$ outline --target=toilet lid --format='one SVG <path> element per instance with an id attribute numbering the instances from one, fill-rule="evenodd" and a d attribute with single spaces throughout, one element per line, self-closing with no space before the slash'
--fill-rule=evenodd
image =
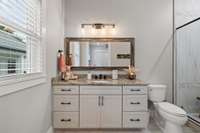
<path id="1" fill-rule="evenodd" d="M 186 114 L 186 112 L 181 108 L 173 104 L 166 102 L 160 102 L 162 103 L 158 103 L 159 108 L 164 111 L 171 114 L 179 116 L 185 116 Z"/>

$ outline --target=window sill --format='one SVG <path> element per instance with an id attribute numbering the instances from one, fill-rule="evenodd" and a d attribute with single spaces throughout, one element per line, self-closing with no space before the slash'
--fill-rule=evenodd
<path id="1" fill-rule="evenodd" d="M 10 94 L 15 92 L 18 91 L 28 88 L 41 84 L 46 82 L 46 75 L 42 73 L 37 73 L 33 74 L 29 74 L 16 76 L 12 76 L 3 78 L 4 77 L 0 78 L 0 96 L 2 96 Z"/>

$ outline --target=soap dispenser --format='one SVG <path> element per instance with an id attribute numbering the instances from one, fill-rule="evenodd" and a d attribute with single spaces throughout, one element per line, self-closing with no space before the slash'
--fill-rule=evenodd
<path id="1" fill-rule="evenodd" d="M 112 78 L 113 80 L 117 80 L 118 78 L 118 70 L 112 70 Z"/>
<path id="2" fill-rule="evenodd" d="M 87 79 L 90 80 L 92 79 L 92 74 L 89 70 L 87 74 Z"/>
<path id="3" fill-rule="evenodd" d="M 61 80 L 64 80 L 65 78 L 66 69 L 65 58 L 64 54 L 62 50 L 59 50 L 58 53 L 58 68 L 61 78 Z"/>

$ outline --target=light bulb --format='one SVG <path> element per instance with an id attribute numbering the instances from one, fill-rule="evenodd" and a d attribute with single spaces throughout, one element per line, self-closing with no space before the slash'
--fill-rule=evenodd
<path id="1" fill-rule="evenodd" d="M 81 33 L 84 34 L 85 34 L 85 28 L 81 28 Z"/>
<path id="2" fill-rule="evenodd" d="M 113 29 L 109 29 L 111 30 L 111 34 L 115 35 L 116 33 L 116 28 L 111 28 Z"/>
<path id="3" fill-rule="evenodd" d="M 106 34 L 106 29 L 104 28 L 101 29 L 101 34 L 104 34 L 102 35 Z"/>
<path id="4" fill-rule="evenodd" d="M 92 27 L 91 30 L 91 34 L 95 34 L 96 33 L 96 29 Z"/>

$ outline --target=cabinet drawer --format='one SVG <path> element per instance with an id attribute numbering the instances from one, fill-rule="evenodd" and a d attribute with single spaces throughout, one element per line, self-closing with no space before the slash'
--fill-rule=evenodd
<path id="1" fill-rule="evenodd" d="M 104 95 L 111 94 L 120 94 L 121 96 L 122 92 L 122 87 L 120 86 L 80 86 L 80 94 L 95 94 L 99 95 L 99 94 L 103 95 L 106 94 Z"/>
<path id="2" fill-rule="evenodd" d="M 147 111 L 147 95 L 124 95 L 123 100 L 123 111 Z"/>
<path id="3" fill-rule="evenodd" d="M 78 111 L 79 109 L 79 98 L 77 94 L 77 96 L 73 95 L 74 96 L 64 95 L 54 95 L 53 102 L 54 103 L 53 106 L 54 111 Z"/>
<path id="4" fill-rule="evenodd" d="M 124 112 L 123 115 L 123 128 L 146 128 L 148 124 L 149 118 L 149 113 L 147 112 Z"/>
<path id="5" fill-rule="evenodd" d="M 79 116 L 78 112 L 54 112 L 53 115 L 53 122 L 54 128 L 78 128 L 79 126 L 79 121 L 78 116 Z"/>
<path id="6" fill-rule="evenodd" d="M 135 95 L 140 94 L 147 94 L 147 86 L 124 86 L 123 90 L 123 94 L 137 94 Z"/>
<path id="7" fill-rule="evenodd" d="M 53 94 L 70 94 L 68 95 L 75 94 L 79 94 L 79 86 L 53 86 Z"/>

